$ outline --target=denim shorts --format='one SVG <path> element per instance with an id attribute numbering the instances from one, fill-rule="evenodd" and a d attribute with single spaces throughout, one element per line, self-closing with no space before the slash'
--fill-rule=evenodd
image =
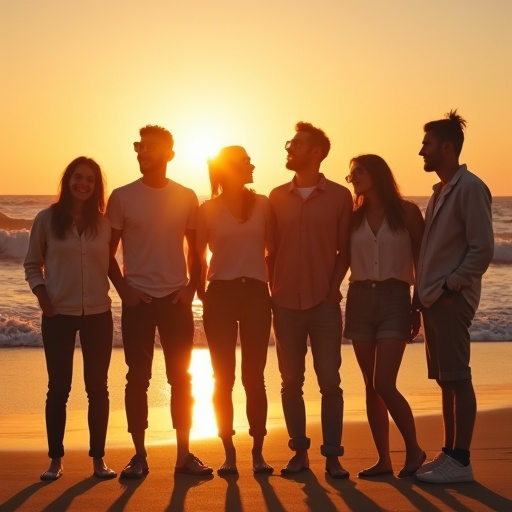
<path id="1" fill-rule="evenodd" d="M 411 310 L 410 287 L 408 283 L 395 279 L 390 279 L 383 281 L 357 281 L 350 283 L 348 291 L 346 305 L 344 338 L 360 341 L 370 341 L 382 339 L 409 339 L 411 330 Z"/>

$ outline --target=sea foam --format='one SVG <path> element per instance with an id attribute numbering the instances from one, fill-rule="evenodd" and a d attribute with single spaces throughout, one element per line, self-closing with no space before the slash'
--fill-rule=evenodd
<path id="1" fill-rule="evenodd" d="M 38 347 L 42 346 L 42 343 L 39 326 L 30 321 L 25 321 L 15 317 L 7 317 L 3 315 L 0 315 L 0 347 Z"/>
<path id="2" fill-rule="evenodd" d="M 15 231 L 0 230 L 0 259 L 11 260 L 23 260 L 27 251 L 29 236 L 29 231 L 25 229 L 21 230 L 13 230 Z"/>
<path id="3" fill-rule="evenodd" d="M 512 239 L 495 238 L 495 247 L 494 252 L 493 263 L 502 264 L 512 264 Z"/>

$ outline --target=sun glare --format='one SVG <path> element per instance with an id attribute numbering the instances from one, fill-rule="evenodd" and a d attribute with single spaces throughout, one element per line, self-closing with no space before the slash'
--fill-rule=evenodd
<path id="1" fill-rule="evenodd" d="M 220 149 L 220 143 L 218 139 L 214 136 L 210 135 L 204 135 L 199 134 L 196 139 L 195 143 L 199 149 L 199 153 L 206 158 L 210 158 L 216 155 Z"/>
<path id="2" fill-rule="evenodd" d="M 221 147 L 219 140 L 214 134 L 210 133 L 195 131 L 179 143 L 176 144 L 176 150 L 181 152 L 183 160 L 192 168 L 197 169 L 206 169 L 208 158 L 214 157 Z"/>
<path id="3" fill-rule="evenodd" d="M 195 349 L 192 353 L 192 359 L 189 371 L 192 375 L 192 390 L 194 398 L 193 425 L 191 432 L 191 438 L 196 439 L 217 436 L 217 428 L 212 403 L 213 385 L 214 387 L 213 374 L 209 351 L 200 349 Z"/>

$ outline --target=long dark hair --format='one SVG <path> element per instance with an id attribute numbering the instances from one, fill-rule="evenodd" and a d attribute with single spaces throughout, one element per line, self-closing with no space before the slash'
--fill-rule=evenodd
<path id="1" fill-rule="evenodd" d="M 230 164 L 230 161 L 234 152 L 241 149 L 245 151 L 241 146 L 229 146 L 221 149 L 215 157 L 208 159 L 208 166 L 211 189 L 211 197 L 212 199 L 218 196 L 223 191 L 225 180 L 228 179 L 226 171 L 226 166 Z M 242 222 L 246 222 L 249 217 L 256 200 L 255 191 L 244 186 L 243 189 L 242 216 Z"/>
<path id="2" fill-rule="evenodd" d="M 357 163 L 364 167 L 370 176 L 376 193 L 384 207 L 384 211 L 387 222 L 391 230 L 395 232 L 402 230 L 406 228 L 405 219 L 404 201 L 390 168 L 384 159 L 377 155 L 371 154 L 365 154 L 352 158 L 351 164 Z M 353 229 L 357 229 L 365 217 L 367 208 L 365 201 L 364 195 L 356 195 L 354 199 L 354 211 L 352 219 Z"/>
<path id="3" fill-rule="evenodd" d="M 92 159 L 84 156 L 80 156 L 72 161 L 66 168 L 61 178 L 57 202 L 51 205 L 52 219 L 51 223 L 53 231 L 58 238 L 64 239 L 68 230 L 71 226 L 73 222 L 71 210 L 73 200 L 70 189 L 70 183 L 71 177 L 77 168 L 81 165 L 85 165 L 93 171 L 95 178 L 94 192 L 84 205 L 85 227 L 85 231 L 93 235 L 97 234 L 98 221 L 105 211 L 105 188 L 103 174 L 99 165 Z"/>

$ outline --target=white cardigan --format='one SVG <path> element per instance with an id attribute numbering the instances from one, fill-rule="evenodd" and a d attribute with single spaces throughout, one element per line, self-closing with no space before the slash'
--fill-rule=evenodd
<path id="1" fill-rule="evenodd" d="M 108 292 L 109 243 L 111 234 L 111 227 L 107 218 L 103 217 L 99 223 L 97 236 L 93 236 L 84 232 L 81 237 L 73 224 L 64 239 L 57 238 L 51 228 L 51 210 L 48 208 L 38 213 L 32 226 L 27 254 L 24 262 L 25 276 L 32 290 L 39 285 L 44 285 L 57 314 L 78 316 L 102 313 L 110 309 L 111 302 Z"/>

